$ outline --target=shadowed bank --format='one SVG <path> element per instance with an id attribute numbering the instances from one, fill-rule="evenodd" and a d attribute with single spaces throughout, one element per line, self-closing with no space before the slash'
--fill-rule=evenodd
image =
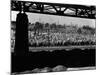
<path id="1" fill-rule="evenodd" d="M 83 67 L 92 66 L 96 66 L 95 61 L 95 49 L 87 49 L 83 50 L 79 49 L 74 49 L 70 51 L 63 50 L 59 51 L 60 50 L 56 50 L 52 52 L 45 52 L 47 51 L 37 52 L 29 53 L 29 55 L 21 56 L 14 56 L 12 53 L 12 72 L 22 72 L 28 70 L 32 70 L 36 68 L 41 68 L 48 67 L 52 68 L 58 65 L 62 65 L 66 67 Z"/>

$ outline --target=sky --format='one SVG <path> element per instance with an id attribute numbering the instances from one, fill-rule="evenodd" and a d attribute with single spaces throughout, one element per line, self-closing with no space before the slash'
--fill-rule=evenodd
<path id="1" fill-rule="evenodd" d="M 32 1 L 41 2 L 45 2 L 56 3 L 60 3 L 71 4 L 75 4 L 88 5 L 96 5 L 96 0 L 15 0 L 18 1 Z"/>
<path id="2" fill-rule="evenodd" d="M 64 25 L 62 24 L 68 25 L 72 24 L 80 26 L 87 25 L 89 25 L 91 27 L 95 27 L 95 20 L 93 19 L 80 18 L 72 17 L 62 16 L 48 15 L 43 14 L 31 13 L 25 13 L 29 16 L 28 17 L 30 23 L 34 23 L 38 21 L 44 23 L 54 23 Z M 11 14 L 11 19 L 12 21 L 16 21 L 16 15 L 19 13 L 15 11 L 12 11 Z"/>

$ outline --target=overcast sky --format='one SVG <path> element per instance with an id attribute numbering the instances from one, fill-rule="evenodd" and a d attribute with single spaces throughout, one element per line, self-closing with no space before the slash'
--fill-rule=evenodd
<path id="1" fill-rule="evenodd" d="M 62 24 L 63 26 L 63 24 L 67 25 L 72 24 L 80 26 L 87 25 L 92 26 L 90 27 L 95 27 L 95 20 L 93 19 L 77 18 L 72 17 L 62 16 L 48 15 L 43 14 L 31 13 L 27 13 L 28 17 L 30 23 L 35 23 L 37 21 L 47 23 L 53 23 Z M 12 21 L 16 21 L 16 16 L 18 12 L 14 11 L 12 11 L 11 14 L 11 19 Z"/>
<path id="2" fill-rule="evenodd" d="M 44 2 L 57 3 L 72 4 L 76 4 L 87 5 L 96 5 L 96 0 L 18 0 L 19 1 L 31 1 Z M 17 1 L 17 0 L 16 0 L 16 1 Z"/>

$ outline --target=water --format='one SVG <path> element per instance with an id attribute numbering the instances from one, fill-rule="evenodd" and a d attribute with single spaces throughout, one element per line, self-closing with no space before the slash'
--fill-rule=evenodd
<path id="1" fill-rule="evenodd" d="M 28 55 L 24 56 L 14 56 L 12 53 L 12 66 L 11 64 L 12 68 L 12 72 L 22 72 L 28 70 L 32 70 L 36 68 L 41 68 L 48 67 L 52 68 L 58 65 L 62 65 L 66 67 L 84 67 L 91 66 L 95 66 L 95 49 L 87 49 L 83 50 L 79 49 L 74 49 L 69 51 L 63 50 L 56 50 L 52 52 L 46 51 L 37 52 L 33 52 Z"/>

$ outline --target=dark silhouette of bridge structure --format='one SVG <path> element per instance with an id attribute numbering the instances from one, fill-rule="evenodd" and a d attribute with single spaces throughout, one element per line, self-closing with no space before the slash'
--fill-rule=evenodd
<path id="1" fill-rule="evenodd" d="M 22 1 L 12 0 L 11 3 L 11 11 L 19 11 L 18 15 L 17 13 L 16 23 L 16 27 L 15 40 L 15 46 L 14 50 L 17 55 L 22 55 L 27 54 L 29 50 L 28 49 L 28 22 L 29 24 L 28 19 L 28 14 L 27 16 L 26 12 L 34 13 L 45 14 L 54 15 L 63 16 L 76 17 L 81 18 L 92 19 L 96 19 L 96 7 L 94 6 L 80 5 L 72 4 L 68 4 L 52 3 L 40 2 Z M 68 12 L 68 10 L 72 11 L 73 12 Z"/>
<path id="2" fill-rule="evenodd" d="M 54 3 L 40 2 L 36 2 L 32 1 L 34 2 L 26 1 L 16 1 L 12 0 L 11 3 L 11 10 L 16 11 L 21 11 L 22 2 L 24 7 L 24 12 L 38 13 L 45 14 L 55 15 L 64 16 L 77 17 L 84 18 L 95 19 L 96 17 L 96 7 L 95 6 L 83 5 L 70 4 L 66 4 Z M 70 10 L 74 13 L 68 12 L 66 11 Z"/>

